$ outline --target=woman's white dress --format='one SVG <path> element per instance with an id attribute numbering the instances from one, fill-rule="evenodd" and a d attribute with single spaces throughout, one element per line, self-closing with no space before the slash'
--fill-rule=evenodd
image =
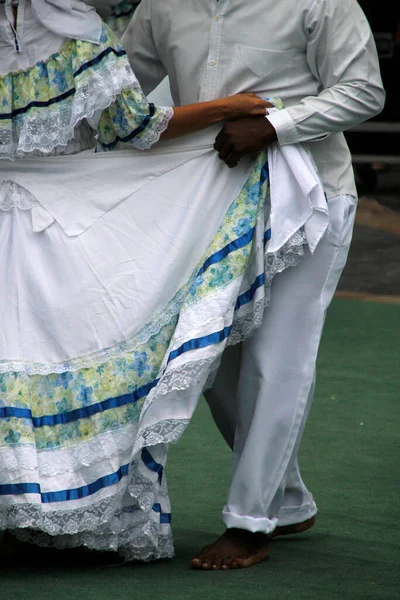
<path id="1" fill-rule="evenodd" d="M 260 322 L 273 275 L 298 262 L 307 238 L 300 229 L 276 253 L 267 252 L 270 237 L 267 156 L 241 162 L 240 168 L 229 171 L 212 150 L 215 129 L 180 141 L 160 143 L 146 153 L 167 126 L 173 110 L 149 105 L 140 90 L 121 46 L 105 25 L 100 45 L 58 39 L 35 22 L 26 2 L 22 53 L 16 53 L 4 13 L 0 13 L 0 150 L 0 212 L 0 530 L 9 529 L 30 542 L 67 547 L 82 545 L 95 549 L 119 551 L 127 560 L 172 557 L 171 512 L 164 473 L 168 444 L 178 440 L 189 421 L 202 390 L 211 382 L 224 348 L 247 337 Z M 91 125 L 97 127 L 97 141 Z"/>

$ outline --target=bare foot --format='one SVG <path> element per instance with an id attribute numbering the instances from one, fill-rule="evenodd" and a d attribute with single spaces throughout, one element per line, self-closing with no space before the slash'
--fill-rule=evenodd
<path id="1" fill-rule="evenodd" d="M 202 570 L 227 570 L 243 568 L 247 568 L 267 559 L 269 555 L 268 536 L 262 533 L 254 533 L 244 530 L 234 528 L 225 530 L 225 533 L 212 544 L 202 549 L 199 555 L 192 560 L 191 565 L 193 569 Z"/>
<path id="2" fill-rule="evenodd" d="M 315 516 L 303 522 L 291 525 L 277 527 L 269 536 L 270 539 L 280 536 L 300 533 L 305 531 L 311 528 L 315 524 L 317 516 Z"/>

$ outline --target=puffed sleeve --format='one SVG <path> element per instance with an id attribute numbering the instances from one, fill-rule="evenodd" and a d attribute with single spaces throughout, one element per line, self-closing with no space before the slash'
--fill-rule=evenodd
<path id="1" fill-rule="evenodd" d="M 102 113 L 97 129 L 98 133 L 98 141 L 104 150 L 112 150 L 123 145 L 129 144 L 140 150 L 146 150 L 159 140 L 161 135 L 167 128 L 169 122 L 173 115 L 173 109 L 169 107 L 160 107 L 148 102 L 141 89 L 138 87 L 121 93 L 112 105 Z"/>

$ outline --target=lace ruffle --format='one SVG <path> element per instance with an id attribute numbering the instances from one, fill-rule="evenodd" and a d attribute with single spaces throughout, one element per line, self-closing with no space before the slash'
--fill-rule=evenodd
<path id="1" fill-rule="evenodd" d="M 172 107 L 157 107 L 157 118 L 155 121 L 155 126 L 146 128 L 146 134 L 136 138 L 134 145 L 136 149 L 145 151 L 150 149 L 153 145 L 159 141 L 161 136 L 167 129 L 170 121 L 175 113 Z"/>
<path id="2" fill-rule="evenodd" d="M 145 512 L 136 505 L 121 511 L 116 510 L 122 501 L 122 491 L 110 498 L 106 498 L 95 504 L 78 509 L 53 511 L 48 515 L 42 513 L 39 506 L 33 503 L 27 503 L 17 506 L 5 506 L 0 509 L 0 529 L 11 529 L 19 539 L 41 546 L 51 546 L 62 549 L 84 546 L 93 550 L 118 552 L 126 561 L 135 560 L 148 561 L 163 558 L 171 558 L 174 553 L 172 535 L 169 525 L 161 524 L 159 514 L 153 511 Z"/>
<path id="3" fill-rule="evenodd" d="M 113 495 L 102 498 L 95 503 L 69 510 L 43 511 L 41 505 L 30 504 L 3 506 L 0 510 L 0 528 L 33 528 L 42 532 L 18 531 L 18 537 L 40 545 L 52 545 L 63 548 L 83 545 L 96 550 L 117 550 L 127 560 L 150 560 L 173 555 L 172 540 L 168 525 L 160 524 L 158 515 L 153 511 L 153 507 L 166 493 L 155 472 L 147 469 L 140 459 L 143 448 L 165 445 L 165 455 L 169 444 L 179 440 L 188 424 L 190 418 L 174 418 L 172 413 L 171 418 L 159 421 L 150 426 L 139 429 L 131 456 L 131 464 L 128 481 L 121 481 Z M 180 362 L 169 364 L 156 387 L 150 392 L 142 409 L 144 415 L 149 406 L 172 392 L 180 392 L 201 386 L 205 390 L 212 382 L 224 347 L 224 343 L 208 347 L 204 353 L 190 353 Z M 225 321 L 231 312 L 232 332 L 226 343 L 234 343 L 247 337 L 262 320 L 265 302 L 269 295 L 261 288 L 260 298 L 251 304 L 249 313 L 244 317 L 235 313 L 232 304 L 225 307 L 214 319 Z M 305 238 L 303 233 L 299 232 L 288 243 L 285 253 L 266 257 L 266 263 L 270 265 L 271 276 L 294 264 L 300 259 Z M 128 513 L 120 510 L 122 498 L 127 492 L 133 503 Z M 94 445 L 83 462 L 90 463 L 99 446 Z M 127 435 L 130 440 L 136 437 Z M 227 293 L 227 299 L 233 294 Z M 268 280 L 267 287 L 272 282 Z"/>
<path id="4" fill-rule="evenodd" d="M 100 46 L 75 40 L 68 40 L 59 53 L 23 72 L 11 73 L 0 78 L 3 99 L 0 126 L 0 158 L 11 158 L 37 152 L 48 154 L 59 146 L 65 146 L 74 136 L 75 128 L 79 122 L 108 107 L 123 89 L 141 89 L 131 69 L 125 52 L 108 27 L 104 25 Z"/>
<path id="5" fill-rule="evenodd" d="M 41 205 L 29 191 L 24 188 L 11 181 L 0 181 L 0 211 L 8 211 L 17 208 L 21 210 L 30 210 L 35 207 Z"/>
<path id="6" fill-rule="evenodd" d="M 57 450 L 53 448 L 36 452 L 35 448 L 30 445 L 11 448 L 6 447 L 0 448 L 0 473 L 10 473 L 20 471 L 38 471 L 43 477 L 53 477 L 57 475 L 77 472 L 83 467 L 89 467 L 128 452 L 132 446 L 132 442 L 137 433 L 137 422 L 112 431 L 108 431 L 84 442 L 72 443 L 64 449 Z"/>
<path id="7" fill-rule="evenodd" d="M 93 367 L 121 357 L 128 353 L 134 352 L 138 348 L 150 340 L 150 338 L 156 335 L 180 312 L 183 300 L 183 293 L 179 293 L 173 300 L 164 310 L 154 317 L 152 321 L 148 324 L 139 332 L 133 336 L 124 340 L 113 346 L 85 356 L 61 363 L 29 363 L 22 361 L 0 361 L 0 373 L 15 372 L 24 372 L 29 375 L 48 375 L 54 373 L 59 374 L 67 372 L 74 372 Z"/>

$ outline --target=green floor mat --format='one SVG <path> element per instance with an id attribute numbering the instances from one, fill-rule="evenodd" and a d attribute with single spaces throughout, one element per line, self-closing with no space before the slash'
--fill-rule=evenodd
<path id="1" fill-rule="evenodd" d="M 231 572 L 193 572 L 188 567 L 190 559 L 198 549 L 223 531 L 220 515 L 229 483 L 230 455 L 212 422 L 204 401 L 200 404 L 194 419 L 180 443 L 172 448 L 167 471 L 172 501 L 174 531 L 177 557 L 171 561 L 115 567 L 102 567 L 103 559 L 93 554 L 86 565 L 76 554 L 35 549 L 34 554 L 21 556 L 18 560 L 3 559 L 0 564 L 0 599 L 21 600 L 179 600 L 184 599 L 219 600 L 265 599 L 288 600 L 393 600 L 400 597 L 400 545 L 398 537 L 399 500 L 400 382 L 400 306 L 395 306 L 335 300 L 329 312 L 320 354 L 316 396 L 300 453 L 303 477 L 313 492 L 319 508 L 319 518 L 314 529 L 295 538 L 287 538 L 271 543 L 271 560 L 247 570 Z"/>

